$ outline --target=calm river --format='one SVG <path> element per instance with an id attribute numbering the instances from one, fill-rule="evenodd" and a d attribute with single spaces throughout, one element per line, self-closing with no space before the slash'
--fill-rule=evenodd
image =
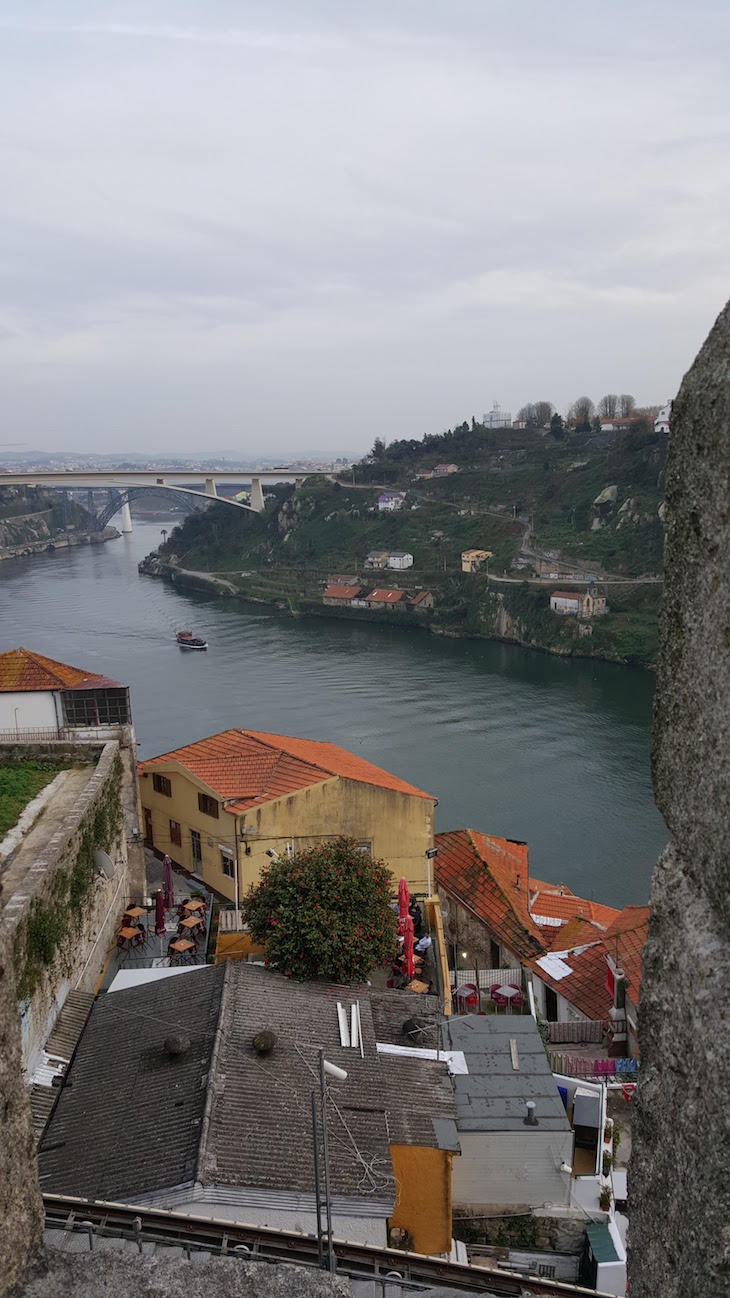
<path id="1" fill-rule="evenodd" d="M 181 595 L 165 584 L 137 573 L 137 561 L 158 544 L 162 522 L 135 522 L 135 533 L 110 543 L 0 563 L 0 650 L 22 645 L 130 684 L 140 756 L 147 757 L 233 725 L 334 741 L 438 796 L 437 829 L 468 827 L 529 842 L 531 874 L 617 906 L 647 901 L 651 869 L 668 836 L 650 794 L 649 752 L 653 675 L 589 660 L 570 661 L 491 642 L 451 641 L 382 626 L 319 620 L 299 621 L 258 607 Z M 186 654 L 173 643 L 174 630 L 186 625 L 209 640 L 208 653 Z"/>

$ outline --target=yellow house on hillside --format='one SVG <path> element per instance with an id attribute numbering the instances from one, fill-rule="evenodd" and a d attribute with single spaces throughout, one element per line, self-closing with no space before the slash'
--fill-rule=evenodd
<path id="1" fill-rule="evenodd" d="M 469 573 L 474 573 L 480 570 L 485 561 L 492 557 L 492 552 L 480 549 L 467 549 L 461 553 L 462 568 L 462 572 Z"/>
<path id="2" fill-rule="evenodd" d="M 387 862 L 396 879 L 405 876 L 412 891 L 423 894 L 427 891 L 426 851 L 433 847 L 435 798 L 334 744 L 233 728 L 138 764 L 146 845 L 197 876 L 223 896 L 234 901 L 257 882 L 271 852 L 284 857 L 344 834 L 356 839 L 364 851 Z"/>

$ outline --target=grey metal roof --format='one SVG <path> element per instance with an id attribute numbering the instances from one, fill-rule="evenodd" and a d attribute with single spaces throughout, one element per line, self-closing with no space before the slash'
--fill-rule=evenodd
<path id="1" fill-rule="evenodd" d="M 247 963 L 229 963 L 103 996 L 97 1001 L 39 1153 L 40 1186 L 49 1192 L 130 1201 L 178 1187 L 201 1185 L 208 1196 L 229 1196 L 240 1188 L 250 1195 L 310 1196 L 313 1188 L 310 1091 L 319 1092 L 318 1047 L 349 1075 L 343 1083 L 328 1077 L 328 1122 L 333 1196 L 373 1205 L 373 1211 L 391 1214 L 395 1197 L 390 1144 L 407 1144 L 458 1150 L 452 1087 L 444 1064 L 378 1053 L 368 990 L 317 984 L 300 984 Z M 341 1047 L 336 1009 L 338 1000 L 348 1008 L 356 997 L 360 1002 L 364 1050 Z M 271 1054 L 260 1058 L 253 1049 L 252 1037 L 266 1027 L 276 1033 L 277 1042 Z M 172 1059 L 164 1049 L 165 1037 L 181 1031 L 191 1039 L 190 1050 Z"/>
<path id="2" fill-rule="evenodd" d="M 326 1059 L 348 1071 L 344 1083 L 328 1077 L 328 1123 L 333 1194 L 393 1199 L 394 1190 L 389 1148 L 391 1143 L 439 1147 L 444 1134 L 434 1131 L 433 1116 L 455 1119 L 453 1096 L 445 1065 L 378 1054 L 368 989 L 297 983 L 243 962 L 231 967 L 231 979 L 224 1003 L 215 1099 L 201 1161 L 203 1183 L 253 1186 L 269 1190 L 310 1192 L 312 1186 L 311 1089 L 319 1090 L 317 1047 L 324 1047 Z M 336 1009 L 338 1000 L 348 1009 L 355 999 L 359 999 L 365 1051 L 341 1046 Z M 252 1036 L 267 1027 L 279 1038 L 272 1053 L 261 1060 L 252 1049 Z"/>
<path id="3" fill-rule="evenodd" d="M 535 1130 L 570 1131 L 570 1125 L 536 1025 L 530 1015 L 469 1015 L 450 1018 L 444 1022 L 445 1042 L 450 1048 L 464 1052 L 469 1074 L 453 1076 L 458 1132 L 479 1131 L 530 1131 L 524 1123 L 527 1100 L 533 1100 L 539 1125 Z M 510 1043 L 515 1040 L 519 1069 L 513 1067 Z"/>
<path id="4" fill-rule="evenodd" d="M 205 1085 L 217 1028 L 225 969 L 221 966 L 203 969 L 185 978 L 170 978 L 98 998 L 38 1153 L 40 1186 L 48 1193 L 68 1193 L 90 1198 L 123 1199 L 150 1191 L 194 1182 L 205 1099 Z M 190 1039 L 190 1049 L 173 1058 L 163 1049 L 166 1037 L 181 1032 Z"/>

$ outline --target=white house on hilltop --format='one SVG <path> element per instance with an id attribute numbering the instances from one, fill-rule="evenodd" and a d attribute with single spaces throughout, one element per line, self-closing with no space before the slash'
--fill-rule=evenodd
<path id="1" fill-rule="evenodd" d="M 672 408 L 672 402 L 670 399 L 659 411 L 654 422 L 654 428 L 655 432 L 669 432 L 669 424 Z"/>

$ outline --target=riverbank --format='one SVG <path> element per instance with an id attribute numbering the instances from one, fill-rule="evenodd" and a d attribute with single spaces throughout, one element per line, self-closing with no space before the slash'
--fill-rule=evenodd
<path id="1" fill-rule="evenodd" d="M 221 574 L 187 570 L 157 552 L 140 562 L 139 572 L 168 581 L 181 590 L 196 591 L 274 608 L 290 616 L 395 626 L 411 631 L 454 639 L 499 641 L 560 657 L 594 659 L 651 670 L 655 669 L 657 609 L 661 593 L 654 584 L 645 590 L 634 583 L 611 586 L 612 612 L 590 622 L 558 616 L 549 610 L 549 589 L 518 582 L 508 586 L 484 576 L 429 583 L 436 600 L 435 609 L 421 611 L 413 607 L 353 608 L 324 605 L 321 592 L 328 577 L 303 571 L 298 582 L 272 573 Z"/>
<path id="2" fill-rule="evenodd" d="M 138 575 L 138 564 L 161 540 L 156 523 L 140 524 L 112 545 L 73 548 L 0 565 L 0 599 L 3 649 L 24 644 L 54 658 L 128 684 L 141 759 L 170 750 L 233 726 L 335 742 L 438 797 L 436 824 L 438 831 L 470 826 L 489 834 L 528 841 L 533 876 L 559 879 L 581 896 L 599 895 L 613 906 L 647 902 L 650 872 L 667 836 L 652 798 L 648 759 L 654 674 L 606 662 L 531 652 L 512 642 L 412 632 L 390 623 L 299 616 L 231 596 L 217 598 L 208 582 L 193 590 Z M 208 641 L 208 653 L 192 654 L 176 647 L 175 632 L 184 626 Z"/>

